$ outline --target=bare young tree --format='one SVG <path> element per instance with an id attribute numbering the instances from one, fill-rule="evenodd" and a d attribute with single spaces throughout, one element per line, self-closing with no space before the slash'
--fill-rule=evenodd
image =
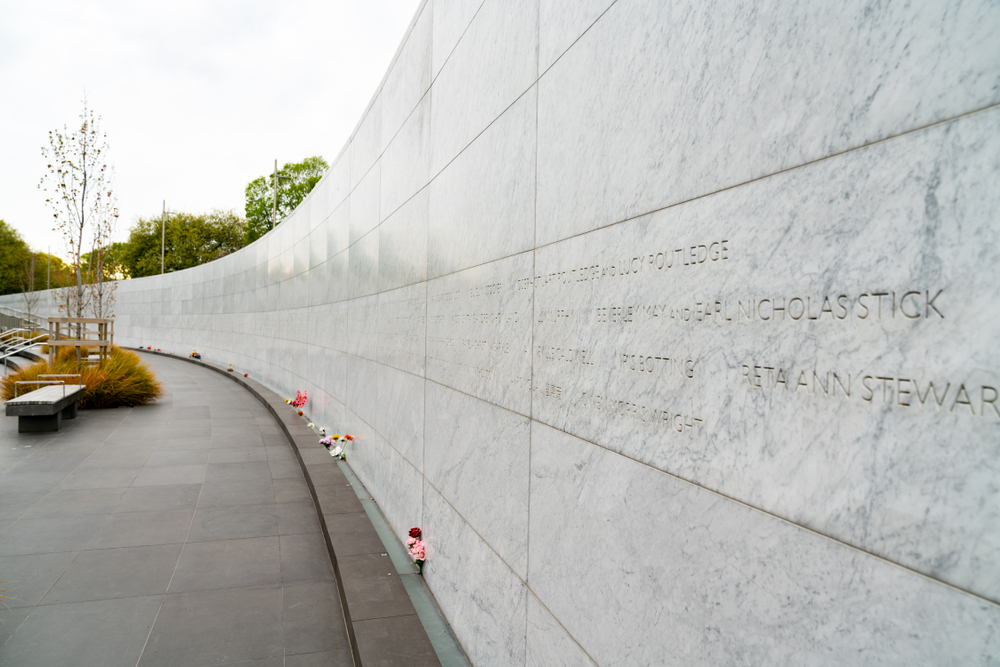
<path id="1" fill-rule="evenodd" d="M 46 202 L 53 210 L 54 230 L 61 231 L 69 252 L 69 262 L 75 284 L 67 287 L 60 306 L 71 317 L 83 317 L 89 305 L 97 317 L 109 317 L 114 297 L 114 283 L 105 284 L 104 259 L 118 215 L 112 186 L 113 170 L 106 162 L 108 147 L 106 135 L 99 127 L 100 117 L 96 118 L 84 100 L 79 122 L 72 132 L 65 125 L 63 131 L 55 130 L 49 132 L 49 147 L 41 150 L 47 161 L 47 170 L 38 187 L 47 194 Z M 84 262 L 84 249 L 88 244 L 92 249 L 88 261 Z"/>
<path id="2" fill-rule="evenodd" d="M 40 295 L 35 289 L 35 253 L 31 252 L 30 258 L 25 259 L 23 270 L 18 277 L 18 281 L 21 288 L 21 294 L 24 308 L 29 320 L 34 321 L 35 315 L 40 297 Z"/>

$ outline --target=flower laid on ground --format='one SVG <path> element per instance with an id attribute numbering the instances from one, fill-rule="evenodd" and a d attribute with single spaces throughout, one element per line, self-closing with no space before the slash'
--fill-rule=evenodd
<path id="1" fill-rule="evenodd" d="M 191 358 L 197 359 L 201 360 L 201 356 L 196 350 L 192 350 L 192 352 L 190 355 Z"/>
<path id="2" fill-rule="evenodd" d="M 291 403 L 292 399 L 288 398 L 289 399 L 285 399 L 285 403 L 287 404 Z"/>
<path id="3" fill-rule="evenodd" d="M 244 377 L 248 377 L 248 373 L 244 373 Z"/>
<path id="4" fill-rule="evenodd" d="M 408 553 L 413 560 L 412 563 L 418 566 L 419 571 L 422 573 L 423 564 L 426 558 L 426 551 L 424 543 L 421 538 L 422 533 L 420 527 L 412 527 L 409 532 L 409 536 L 406 543 Z"/>
<path id="5" fill-rule="evenodd" d="M 326 427 L 320 427 L 319 429 L 321 433 L 325 434 L 326 432 Z"/>
<path id="6" fill-rule="evenodd" d="M 306 391 L 297 391 L 296 397 L 291 400 L 291 405 L 296 408 L 302 408 L 306 404 L 308 400 Z"/>
<path id="7" fill-rule="evenodd" d="M 304 414 L 302 410 L 298 410 L 297 413 L 299 416 L 303 416 Z"/>
<path id="8" fill-rule="evenodd" d="M 320 440 L 320 444 L 324 445 L 330 452 L 331 456 L 341 458 L 342 460 L 346 460 L 346 455 L 343 449 L 338 443 L 346 439 L 335 434 L 333 437 L 326 437 Z"/>
<path id="9" fill-rule="evenodd" d="M 307 424 L 308 428 L 314 428 L 315 424 L 311 422 Z"/>
<path id="10" fill-rule="evenodd" d="M 229 372 L 233 372 L 232 364 L 230 362 L 228 365 L 227 371 Z"/>

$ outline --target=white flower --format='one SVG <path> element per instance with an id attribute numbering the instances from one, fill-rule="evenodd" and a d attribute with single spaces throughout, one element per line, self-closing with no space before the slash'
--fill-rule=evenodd
<path id="1" fill-rule="evenodd" d="M 336 447 L 330 450 L 330 452 L 331 456 L 336 457 L 341 456 L 343 452 L 343 449 L 339 446 Z"/>
<path id="2" fill-rule="evenodd" d="M 325 436 L 326 432 L 326 427 L 320 427 L 319 431 L 320 430 Z"/>
<path id="3" fill-rule="evenodd" d="M 308 425 L 309 428 L 314 428 L 314 423 L 310 422 Z"/>

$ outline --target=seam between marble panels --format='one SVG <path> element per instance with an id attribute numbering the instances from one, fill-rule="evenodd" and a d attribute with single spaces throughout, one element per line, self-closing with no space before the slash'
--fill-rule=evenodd
<path id="1" fill-rule="evenodd" d="M 575 38 L 552 62 L 544 71 L 539 73 L 538 80 L 553 67 L 592 29 L 617 2 L 619 0 L 613 0 L 604 11 Z M 540 48 L 540 40 L 539 42 L 539 50 Z"/>
<path id="2" fill-rule="evenodd" d="M 943 580 L 909 566 L 893 561 L 888 557 L 875 553 L 864 548 L 797 522 L 704 485 L 656 467 L 650 464 L 586 439 L 557 427 L 541 421 L 532 419 L 540 424 L 557 431 L 634 463 L 742 506 L 796 528 L 810 533 L 893 566 L 897 567 L 944 586 L 969 595 L 1000 608 L 1000 603 L 983 595 Z"/>
<path id="3" fill-rule="evenodd" d="M 594 666 L 597 667 L 598 663 L 580 643 L 568 630 L 548 607 L 541 600 L 535 592 L 527 585 L 527 589 L 531 595 L 536 601 L 549 615 L 553 620 L 578 647 L 582 653 L 584 653 Z"/>

